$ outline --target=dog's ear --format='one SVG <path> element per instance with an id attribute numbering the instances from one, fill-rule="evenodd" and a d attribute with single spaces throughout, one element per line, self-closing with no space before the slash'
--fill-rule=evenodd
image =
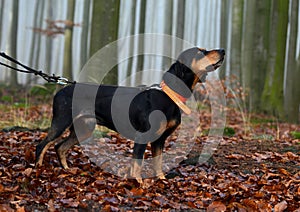
<path id="1" fill-rule="evenodd" d="M 197 61 L 205 57 L 205 54 L 202 52 L 205 52 L 205 49 L 200 49 L 197 47 L 193 47 L 195 48 L 191 48 L 184 51 L 179 55 L 177 61 L 178 61 L 191 69 L 191 65 L 195 59 Z"/>

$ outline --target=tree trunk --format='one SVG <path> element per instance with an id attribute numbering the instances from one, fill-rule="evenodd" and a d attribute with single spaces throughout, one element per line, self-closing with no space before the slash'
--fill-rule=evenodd
<path id="1" fill-rule="evenodd" d="M 165 1 L 165 3 L 164 7 L 166 8 L 164 12 L 165 12 L 164 34 L 168 35 L 172 35 L 172 29 L 173 11 L 173 1 Z M 163 49 L 165 55 L 169 55 L 171 56 L 173 51 L 172 46 L 172 39 L 167 38 L 167 39 L 164 40 L 164 44 L 165 46 L 164 51 Z M 162 65 L 163 65 L 162 69 L 165 70 L 170 66 L 173 60 L 171 57 L 163 57 Z"/>
<path id="2" fill-rule="evenodd" d="M 2 36 L 3 30 L 2 31 L 3 22 L 3 16 L 4 10 L 5 0 L 2 0 L 0 3 L 0 49 L 1 47 Z"/>
<path id="3" fill-rule="evenodd" d="M 134 35 L 134 33 L 136 22 L 136 16 L 135 18 L 136 10 L 136 1 L 132 1 L 131 4 L 131 18 L 130 24 L 130 36 Z M 127 58 L 128 62 L 126 77 L 128 77 L 132 75 L 133 59 L 133 57 Z M 129 55 L 132 56 L 134 51 L 134 39 L 131 38 L 130 41 L 129 51 Z"/>
<path id="4" fill-rule="evenodd" d="M 89 32 L 90 16 L 90 0 L 84 0 L 83 16 L 82 25 L 81 39 L 80 58 L 80 68 L 81 70 L 89 58 L 88 45 L 88 36 Z"/>
<path id="5" fill-rule="evenodd" d="M 30 55 L 29 62 L 29 66 L 34 68 L 38 68 L 38 66 L 40 54 L 41 34 L 37 32 L 33 32 L 33 35 L 31 41 Z M 36 17 L 33 22 L 33 28 L 40 29 L 42 28 L 43 16 L 45 1 L 36 1 L 35 8 L 34 17 Z M 29 84 L 33 78 L 34 81 L 36 81 L 37 77 L 33 75 L 27 75 L 27 84 Z"/>
<path id="6" fill-rule="evenodd" d="M 242 58 L 241 62 L 242 68 L 242 84 L 243 88 L 247 93 L 251 91 L 251 77 L 254 65 L 253 56 L 254 55 L 253 50 L 254 37 L 255 29 L 255 15 L 252 15 L 256 13 L 255 12 L 256 1 L 252 0 L 247 0 L 244 15 L 243 37 L 242 40 Z M 248 95 L 245 103 L 246 103 L 247 107 L 251 110 L 251 95 Z"/>
<path id="7" fill-rule="evenodd" d="M 263 1 L 259 0 L 254 1 L 255 5 L 255 10 L 254 14 L 255 18 L 254 32 L 253 47 L 248 50 L 252 52 L 252 69 L 250 70 L 251 74 L 250 91 L 250 95 L 251 101 L 250 106 L 251 110 L 256 111 L 260 111 L 261 107 L 261 102 L 262 92 L 264 88 L 267 69 L 268 54 L 270 41 L 272 34 L 270 34 L 269 27 L 265 27 L 270 25 L 270 16 L 271 0 L 265 0 Z M 285 43 L 285 38 L 282 38 L 284 43 Z M 284 53 L 282 56 L 284 57 Z"/>
<path id="8" fill-rule="evenodd" d="M 288 9 L 289 1 L 283 0 L 272 0 L 272 14 L 271 23 L 270 44 L 269 49 L 270 55 L 269 57 L 267 79 L 266 77 L 262 98 L 262 104 L 263 110 L 270 114 L 274 114 L 280 118 L 283 118 L 283 89 L 284 67 L 285 62 L 286 42 L 287 35 L 288 13 Z"/>
<path id="9" fill-rule="evenodd" d="M 145 32 L 145 24 L 146 8 L 147 0 L 142 0 L 141 3 L 140 9 L 139 26 L 139 34 L 144 34 Z M 137 72 L 142 71 L 143 71 L 144 61 L 144 55 L 142 54 L 140 55 L 138 55 L 137 68 Z M 138 49 L 140 53 L 144 52 L 144 39 L 139 39 L 138 44 Z M 136 82 L 138 83 L 142 83 L 142 74 L 138 74 L 136 75 L 137 77 Z"/>
<path id="10" fill-rule="evenodd" d="M 17 58 L 17 43 L 18 27 L 18 23 L 19 5 L 19 0 L 14 0 L 12 3 L 12 19 L 10 33 L 10 53 L 11 57 L 16 58 Z M 10 77 L 10 86 L 14 87 L 14 88 L 18 86 L 18 81 L 17 72 L 13 71 L 12 70 Z M 10 64 L 14 67 L 16 67 L 16 64 L 14 63 Z"/>
<path id="11" fill-rule="evenodd" d="M 291 0 L 290 2 L 291 6 L 291 10 L 289 20 L 290 25 L 288 45 L 289 49 L 288 50 L 286 73 L 284 95 L 284 105 L 285 115 L 288 121 L 295 123 L 299 121 L 299 108 L 300 100 L 299 83 L 297 79 L 299 79 L 299 71 L 300 73 L 299 67 L 297 70 L 297 63 L 296 54 L 297 46 L 298 24 L 298 20 L 299 0 Z"/>
<path id="12" fill-rule="evenodd" d="M 73 80 L 72 67 L 72 45 L 73 31 L 73 27 L 71 23 L 70 25 L 66 25 L 65 34 L 64 49 L 64 53 L 63 72 L 63 76 L 70 80 Z M 75 21 L 74 20 L 75 0 L 68 0 L 67 18 L 67 22 L 73 23 Z"/>
<path id="13" fill-rule="evenodd" d="M 241 47 L 242 42 L 243 20 L 243 8 L 244 2 L 245 1 L 241 0 L 235 1 L 236 0 L 232 1 L 232 18 L 231 23 L 232 21 L 232 26 L 231 39 L 232 39 L 230 51 L 230 61 L 231 67 L 230 71 L 231 75 L 232 75 L 236 76 L 239 81 L 241 80 L 241 51 L 242 45 Z"/>
<path id="14" fill-rule="evenodd" d="M 225 49 L 227 51 L 229 51 L 228 40 L 229 21 L 229 7 L 230 5 L 229 0 L 222 0 L 221 3 L 221 19 L 220 24 L 221 22 L 220 31 L 220 43 L 221 47 Z M 223 63 L 223 64 L 220 68 L 219 75 L 221 79 L 225 79 L 226 73 L 226 65 L 227 61 L 225 59 Z"/>
<path id="15" fill-rule="evenodd" d="M 46 36 L 46 42 L 45 59 L 45 69 L 46 73 L 51 73 L 51 69 L 52 69 L 51 65 L 52 59 L 52 51 L 53 41 L 51 36 Z M 53 20 L 53 2 L 54 4 L 53 0 L 48 0 L 47 5 L 46 12 L 47 10 L 47 19 L 49 20 Z"/>
<path id="16" fill-rule="evenodd" d="M 106 45 L 116 40 L 118 35 L 119 9 L 120 4 L 120 0 L 95 0 L 93 5 L 92 24 L 91 38 L 90 51 L 90 55 L 92 55 Z M 117 66 L 111 70 L 106 76 L 103 81 L 103 83 L 112 84 L 118 84 L 118 73 Z"/>

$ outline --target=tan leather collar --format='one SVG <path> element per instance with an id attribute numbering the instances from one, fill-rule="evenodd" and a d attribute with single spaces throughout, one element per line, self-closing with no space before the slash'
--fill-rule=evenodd
<path id="1" fill-rule="evenodd" d="M 188 99 L 184 97 L 174 91 L 163 81 L 162 81 L 160 85 L 162 89 L 174 102 L 179 108 L 187 114 L 191 114 L 191 110 L 190 109 L 185 103 L 187 100 Z"/>

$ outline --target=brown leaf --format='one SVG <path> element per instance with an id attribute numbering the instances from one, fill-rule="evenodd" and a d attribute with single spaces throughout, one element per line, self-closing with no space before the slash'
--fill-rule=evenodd
<path id="1" fill-rule="evenodd" d="M 156 205 L 160 205 L 160 201 L 156 199 L 155 198 L 152 202 Z"/>
<path id="2" fill-rule="evenodd" d="M 243 202 L 243 204 L 247 209 L 247 211 L 257 211 L 258 206 L 257 205 L 257 204 L 254 200 L 250 199 L 245 199 L 241 202 Z"/>
<path id="3" fill-rule="evenodd" d="M 18 208 L 17 208 L 16 212 L 25 212 L 25 207 L 23 206 Z"/>
<path id="4" fill-rule="evenodd" d="M 10 212 L 14 212 L 15 210 L 10 207 L 9 204 L 0 204 L 0 211 Z"/>
<path id="5" fill-rule="evenodd" d="M 282 174 L 288 176 L 291 174 L 286 170 L 282 168 L 279 168 L 278 171 Z"/>
<path id="6" fill-rule="evenodd" d="M 259 153 L 254 153 L 254 155 L 252 155 L 252 158 L 256 160 L 257 160 L 258 163 L 263 162 L 261 161 L 269 158 L 272 156 L 268 155 Z"/>
<path id="7" fill-rule="evenodd" d="M 287 203 L 284 199 L 283 201 L 282 201 L 274 206 L 274 211 L 276 212 L 280 212 L 284 211 L 287 207 L 288 204 Z"/>
<path id="8" fill-rule="evenodd" d="M 131 192 L 133 196 L 139 196 L 143 195 L 144 191 L 142 188 L 133 188 L 129 191 Z"/>
<path id="9" fill-rule="evenodd" d="M 61 199 L 60 202 L 61 202 L 67 206 L 70 207 L 78 207 L 79 203 L 80 202 L 71 198 L 68 199 Z"/>
<path id="10" fill-rule="evenodd" d="M 207 208 L 207 212 L 221 212 L 226 211 L 226 207 L 223 203 L 218 201 L 215 201 L 211 203 Z"/>
<path id="11" fill-rule="evenodd" d="M 247 212 L 246 207 L 239 203 L 235 202 L 231 203 L 230 203 L 227 208 L 231 210 L 229 211 L 236 211 L 236 210 L 240 212 Z"/>
<path id="12" fill-rule="evenodd" d="M 30 176 L 33 170 L 32 168 L 28 168 L 26 169 L 25 169 L 23 173 L 28 177 Z"/>
<path id="13" fill-rule="evenodd" d="M 116 212 L 120 210 L 117 208 L 117 207 L 109 205 L 106 205 L 100 210 L 105 212 L 107 211 L 108 212 Z"/>
<path id="14" fill-rule="evenodd" d="M 56 209 L 55 208 L 53 199 L 50 199 L 47 204 L 48 205 L 48 209 L 50 212 L 54 212 Z"/>
<path id="15" fill-rule="evenodd" d="M 3 190 L 5 190 L 3 185 L 1 183 L 0 185 L 0 193 L 3 192 L 5 191 Z"/>
<path id="16" fill-rule="evenodd" d="M 195 202 L 190 201 L 186 204 L 191 208 L 197 208 L 195 204 L 193 203 Z"/>
<path id="17" fill-rule="evenodd" d="M 71 167 L 73 168 L 69 168 L 68 171 L 70 173 L 73 175 L 75 175 L 79 172 L 79 168 L 77 167 Z"/>
<path id="18" fill-rule="evenodd" d="M 29 147 L 25 149 L 25 160 L 29 162 L 30 163 L 34 162 L 35 158 L 33 151 L 29 148 L 31 147 Z"/>
<path id="19" fill-rule="evenodd" d="M 261 200 L 262 201 L 258 202 L 258 207 L 259 211 L 266 211 L 267 212 L 272 211 L 272 206 L 268 203 Z"/>
<path id="20" fill-rule="evenodd" d="M 245 156 L 240 154 L 231 154 L 227 156 L 224 156 L 229 159 L 234 159 L 241 160 L 239 159 L 244 160 L 245 158 Z"/>
<path id="21" fill-rule="evenodd" d="M 194 197 L 198 196 L 198 193 L 197 192 L 190 191 L 183 193 L 187 196 L 191 196 Z"/>

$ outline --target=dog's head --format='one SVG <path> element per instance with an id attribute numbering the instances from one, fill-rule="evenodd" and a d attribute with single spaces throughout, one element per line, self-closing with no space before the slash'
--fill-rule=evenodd
<path id="1" fill-rule="evenodd" d="M 186 50 L 181 53 L 178 57 L 177 61 L 178 61 L 183 64 L 189 68 L 198 76 L 199 80 L 199 82 L 205 82 L 205 79 L 207 75 L 207 73 L 215 70 L 221 66 L 224 60 L 225 52 L 225 50 L 223 49 L 206 50 L 206 49 L 194 47 Z"/>
<path id="2" fill-rule="evenodd" d="M 224 49 L 217 49 L 209 51 L 199 48 L 195 47 L 186 50 L 181 53 L 178 58 L 176 63 L 173 64 L 169 70 L 165 73 L 163 77 L 163 81 L 173 90 L 177 93 L 186 98 L 190 96 L 195 86 L 198 82 L 203 83 L 206 79 L 207 73 L 215 70 L 221 65 L 224 59 L 225 53 Z"/>

